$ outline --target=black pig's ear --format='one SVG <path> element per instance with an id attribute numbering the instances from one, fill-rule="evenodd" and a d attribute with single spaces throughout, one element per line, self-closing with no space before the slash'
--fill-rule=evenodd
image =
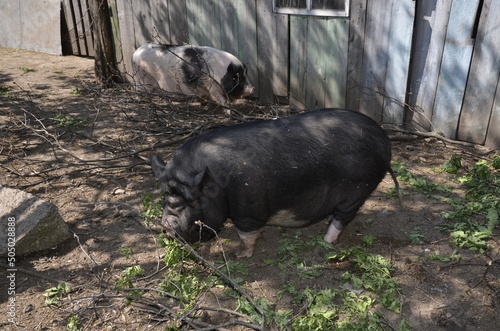
<path id="1" fill-rule="evenodd" d="M 203 188 L 213 181 L 212 178 L 210 170 L 209 171 L 208 167 L 201 172 L 195 176 L 192 182 L 192 187 L 196 189 L 200 192 L 204 189 Z"/>
<path id="2" fill-rule="evenodd" d="M 153 155 L 151 158 L 151 162 L 150 163 L 154 174 L 160 184 L 160 189 L 163 195 L 167 188 L 166 185 L 167 178 L 166 170 L 167 166 L 163 160 L 157 155 Z"/>
<path id="3" fill-rule="evenodd" d="M 164 161 L 157 155 L 156 154 L 151 157 L 151 165 L 153 172 L 155 175 L 157 179 L 161 180 L 163 172 L 164 172 L 166 165 Z"/>

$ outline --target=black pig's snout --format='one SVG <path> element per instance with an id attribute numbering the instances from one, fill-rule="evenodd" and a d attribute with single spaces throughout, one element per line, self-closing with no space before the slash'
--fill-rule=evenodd
<path id="1" fill-rule="evenodd" d="M 161 222 L 162 228 L 163 226 L 162 233 L 163 233 L 167 236 L 172 238 L 175 237 L 175 231 L 169 224 L 169 222 L 163 221 Z"/>

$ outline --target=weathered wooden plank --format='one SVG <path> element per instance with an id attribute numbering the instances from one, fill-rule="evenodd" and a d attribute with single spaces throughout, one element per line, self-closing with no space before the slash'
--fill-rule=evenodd
<path id="1" fill-rule="evenodd" d="M 131 57 L 136 48 L 137 48 L 141 45 L 136 42 L 135 31 L 134 27 L 135 23 L 133 9 L 133 5 L 136 3 L 132 0 L 120 0 L 116 2 L 119 23 L 120 29 L 120 38 L 122 51 L 124 72 L 126 73 L 126 78 L 132 81 L 134 75 L 131 64 Z"/>
<path id="2" fill-rule="evenodd" d="M 132 2 L 133 8 L 130 9 L 134 12 L 133 13 L 134 34 L 136 46 L 137 47 L 150 42 L 158 42 L 161 40 L 157 40 L 156 35 L 153 18 L 153 14 L 154 10 L 152 7 L 154 0 L 149 0 L 147 1 L 136 1 Z"/>
<path id="3" fill-rule="evenodd" d="M 91 25 L 92 23 L 91 16 L 89 8 L 89 5 L 87 0 L 81 0 L 82 15 L 83 23 L 85 31 L 83 33 L 84 42 L 85 42 L 87 50 L 88 56 L 94 56 L 95 54 L 94 43 L 94 38 Z"/>
<path id="4" fill-rule="evenodd" d="M 85 28 L 84 22 L 82 5 L 81 0 L 73 0 L 73 10 L 75 21 L 75 29 L 77 36 L 77 40 L 79 47 L 79 55 L 85 56 L 89 56 L 89 53 L 87 45 L 85 41 Z"/>
<path id="5" fill-rule="evenodd" d="M 238 41 L 238 51 L 235 55 L 247 66 L 247 76 L 255 85 L 258 80 L 257 58 L 258 60 L 257 37 L 256 8 L 255 1 L 238 0 L 233 2 L 236 4 L 238 27 L 237 33 Z M 255 86 L 255 92 L 257 96 L 259 92 L 259 87 Z"/>
<path id="6" fill-rule="evenodd" d="M 347 75 L 347 82 L 345 102 L 346 108 L 358 110 L 361 97 L 363 92 L 361 86 L 364 79 L 363 62 L 366 16 L 367 0 L 350 0 L 350 7 L 349 31 L 348 50 Z"/>
<path id="7" fill-rule="evenodd" d="M 207 31 L 205 38 L 204 46 L 205 45 L 220 49 L 222 48 L 221 37 L 221 22 L 220 18 L 221 4 L 220 0 L 206 0 L 202 2 L 204 6 L 203 16 L 200 20 L 204 23 L 200 27 Z"/>
<path id="8" fill-rule="evenodd" d="M 494 102 L 492 107 L 492 111 L 489 126 L 486 137 L 485 146 L 493 149 L 500 148 L 500 76 L 498 82 L 497 80 L 497 85 Z"/>
<path id="9" fill-rule="evenodd" d="M 68 29 L 68 33 L 67 37 L 71 45 L 72 53 L 76 55 L 80 54 L 79 48 L 79 44 L 77 39 L 77 35 L 75 27 L 76 26 L 73 14 L 72 0 L 63 0 L 62 4 L 63 12 Z"/>
<path id="10" fill-rule="evenodd" d="M 307 64 L 307 56 L 306 52 L 307 34 L 309 18 L 304 16 L 290 16 L 290 35 L 294 37 L 290 39 L 290 106 L 301 109 L 306 108 L 305 99 L 307 87 L 306 83 L 307 79 L 307 70 L 306 72 Z"/>
<path id="11" fill-rule="evenodd" d="M 369 116 L 380 123 L 382 119 L 384 99 L 378 92 L 383 92 L 388 58 L 388 48 L 390 23 L 391 19 L 388 15 L 388 9 L 392 2 L 397 0 L 389 1 L 368 1 L 366 19 L 364 46 L 364 52 L 362 69 L 365 73 L 361 85 L 363 89 L 359 105 L 359 110 L 363 113 Z"/>
<path id="12" fill-rule="evenodd" d="M 185 1 L 173 0 L 168 0 L 168 22 L 170 34 L 169 35 L 171 44 L 180 45 L 189 43 L 189 38 L 187 16 L 187 10 Z"/>
<path id="13" fill-rule="evenodd" d="M 324 51 L 323 67 L 325 80 L 325 93 L 322 107 L 345 107 L 346 103 L 347 69 L 348 40 L 349 30 L 349 26 L 348 19 L 343 18 L 327 19 L 325 32 L 328 37 L 324 45 Z"/>
<path id="14" fill-rule="evenodd" d="M 489 122 L 497 88 L 497 84 L 500 73 L 500 0 L 485 0 L 481 13 L 468 80 L 463 103 L 458 130 L 458 139 L 480 144 L 484 143 L 486 138 Z M 489 127 L 493 130 L 498 130 L 500 127 Z"/>
<path id="15" fill-rule="evenodd" d="M 406 102 L 417 111 L 415 112 L 407 110 L 405 122 L 411 127 L 417 130 L 426 131 L 432 130 L 432 126 L 431 121 L 439 75 L 440 66 L 446 37 L 446 32 L 452 1 L 446 0 L 432 0 L 428 1 L 417 1 L 416 19 L 414 36 L 416 36 L 414 43 L 410 67 L 410 72 L 409 95 Z"/>
<path id="16" fill-rule="evenodd" d="M 325 29 L 326 23 L 325 19 L 316 17 L 309 17 L 306 36 L 301 46 L 304 50 L 305 70 L 304 84 L 300 87 L 303 91 L 304 96 L 302 100 L 304 102 L 307 109 L 315 109 L 323 106 L 324 102 L 325 92 L 324 59 L 324 45 L 328 43 L 330 38 L 325 33 Z"/>
<path id="17" fill-rule="evenodd" d="M 290 101 L 293 106 L 299 108 L 314 109 L 329 106 L 343 107 L 345 103 L 347 68 L 347 52 L 348 24 L 345 19 L 339 19 L 312 17 L 291 17 L 291 35 L 295 37 L 291 39 L 290 52 Z"/>
<path id="18" fill-rule="evenodd" d="M 387 52 L 388 59 L 385 77 L 384 90 L 388 97 L 384 99 L 384 106 L 382 122 L 384 123 L 399 124 L 403 123 L 404 103 L 406 99 L 409 64 L 411 49 L 415 10 L 415 2 L 412 0 L 399 0 L 392 3 L 390 9 L 390 21 L 389 38 Z"/>
<path id="19" fill-rule="evenodd" d="M 220 48 L 237 56 L 238 56 L 239 48 L 239 22 L 238 13 L 240 9 L 238 5 L 238 1 L 224 0 L 219 2 L 220 6 L 219 10 L 220 14 Z"/>
<path id="20" fill-rule="evenodd" d="M 475 14 L 479 0 L 455 0 L 452 5 L 443 55 L 432 119 L 433 125 L 436 130 L 441 132 L 448 138 L 456 138 L 457 128 L 472 55 L 473 45 L 471 38 L 475 18 Z"/>
<path id="21" fill-rule="evenodd" d="M 116 65 L 118 70 L 121 74 L 121 78 L 124 82 L 126 80 L 125 69 L 124 65 L 122 49 L 121 50 L 120 29 L 116 1 L 117 0 L 108 0 L 109 8 L 111 12 L 111 21 L 113 37 L 113 41 Z"/>
<path id="22" fill-rule="evenodd" d="M 221 48 L 220 41 L 220 26 L 219 17 L 216 16 L 216 7 L 213 0 L 186 0 L 186 4 L 188 21 L 188 27 L 190 42 L 191 44 L 203 46 L 209 46 L 217 48 Z"/>
<path id="23" fill-rule="evenodd" d="M 163 44 L 171 44 L 170 39 L 170 34 L 169 9 L 170 1 L 166 0 L 149 0 L 151 8 L 150 16 L 149 20 L 151 25 L 151 30 L 150 32 L 152 40 Z"/>
<path id="24" fill-rule="evenodd" d="M 259 91 L 258 96 L 261 101 L 268 102 L 275 102 L 275 96 L 288 96 L 288 15 L 274 14 L 272 11 L 272 2 L 265 0 L 257 0 L 256 5 L 258 33 L 257 46 L 258 54 L 257 59 L 258 81 L 252 82 L 254 85 L 259 86 Z"/>

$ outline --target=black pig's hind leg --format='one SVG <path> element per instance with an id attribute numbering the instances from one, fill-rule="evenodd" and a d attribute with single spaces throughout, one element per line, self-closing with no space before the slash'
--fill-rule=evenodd
<path id="1" fill-rule="evenodd" d="M 260 236 L 262 232 L 262 229 L 261 229 L 249 232 L 245 232 L 238 230 L 238 234 L 243 244 L 243 248 L 241 252 L 237 255 L 237 258 L 247 258 L 252 256 L 255 246 L 255 244 L 257 240 Z"/>

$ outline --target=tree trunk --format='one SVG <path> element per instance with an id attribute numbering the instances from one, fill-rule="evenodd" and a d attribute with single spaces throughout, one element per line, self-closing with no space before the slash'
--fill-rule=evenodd
<path id="1" fill-rule="evenodd" d="M 89 0 L 89 6 L 92 19 L 92 30 L 94 38 L 95 48 L 95 68 L 96 82 L 104 87 L 109 87 L 115 82 L 119 80 L 119 72 L 116 66 L 113 41 L 113 36 L 111 24 L 109 7 L 107 0 Z"/>

